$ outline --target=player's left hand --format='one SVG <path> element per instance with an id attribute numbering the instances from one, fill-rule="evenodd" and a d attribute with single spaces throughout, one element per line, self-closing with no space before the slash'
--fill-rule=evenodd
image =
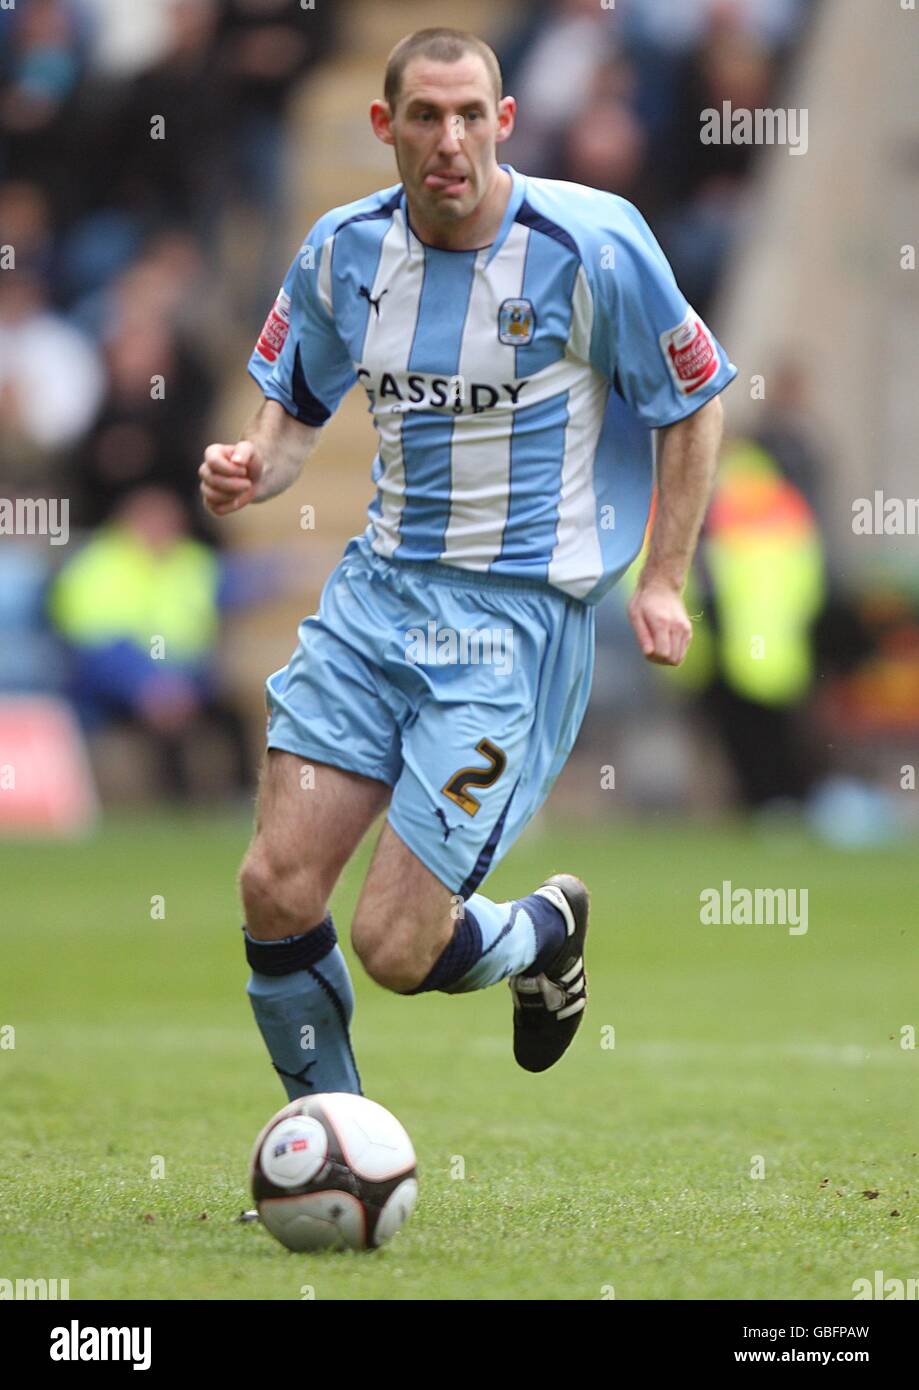
<path id="1" fill-rule="evenodd" d="M 666 581 L 650 579 L 638 585 L 628 605 L 628 615 L 643 654 L 649 662 L 676 667 L 682 662 L 692 636 L 691 624 L 680 592 Z"/>

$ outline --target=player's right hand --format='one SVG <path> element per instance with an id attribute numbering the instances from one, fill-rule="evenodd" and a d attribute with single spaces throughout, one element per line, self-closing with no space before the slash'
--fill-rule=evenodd
<path id="1" fill-rule="evenodd" d="M 263 466 L 256 453 L 255 447 L 250 441 L 244 440 L 234 445 L 212 444 L 206 448 L 203 461 L 198 470 L 204 504 L 213 515 L 222 516 L 239 510 L 254 500 L 258 483 L 262 474 Z"/>

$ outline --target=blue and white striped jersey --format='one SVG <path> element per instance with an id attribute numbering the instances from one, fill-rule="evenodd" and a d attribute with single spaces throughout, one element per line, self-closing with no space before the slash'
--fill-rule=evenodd
<path id="1" fill-rule="evenodd" d="M 266 395 L 308 426 L 325 424 L 351 386 L 359 381 L 366 390 L 380 445 L 371 471 L 376 487 L 366 534 L 377 554 L 398 559 L 433 560 L 471 570 L 540 580 L 588 603 L 595 603 L 629 565 L 643 543 L 654 473 L 651 429 L 676 422 L 722 390 L 737 373 L 718 343 L 688 304 L 646 223 L 633 205 L 614 195 L 572 183 L 529 178 L 506 166 L 514 186 L 496 241 L 481 250 L 447 251 L 423 245 L 411 230 L 403 186 L 394 186 L 324 215 L 310 232 L 292 263 L 249 362 L 249 369 Z"/>

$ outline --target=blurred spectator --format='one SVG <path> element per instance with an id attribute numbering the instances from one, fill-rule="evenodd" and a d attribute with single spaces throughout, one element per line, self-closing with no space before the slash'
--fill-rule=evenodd
<path id="1" fill-rule="evenodd" d="M 813 0 L 640 0 L 640 4 L 624 6 L 623 23 L 630 43 L 641 41 L 660 51 L 684 51 L 699 41 L 712 19 L 720 14 L 729 13 L 751 34 L 772 46 L 784 46 L 795 38 Z"/>
<path id="2" fill-rule="evenodd" d="M 687 298 L 705 316 L 710 310 L 720 271 L 736 235 L 750 172 L 758 153 L 758 146 L 734 142 L 703 144 L 701 138 L 701 113 L 709 108 L 721 112 L 723 102 L 729 102 L 733 109 L 753 110 L 769 106 L 778 75 L 772 51 L 744 21 L 741 11 L 729 6 L 713 7 L 709 26 L 681 62 L 673 78 L 673 127 L 655 148 L 655 158 L 665 179 L 672 205 L 670 213 L 658 225 L 659 238 Z"/>
<path id="3" fill-rule="evenodd" d="M 101 267 L 92 267 L 92 243 L 86 242 L 87 261 L 80 256 L 83 248 L 70 242 L 63 250 L 64 272 L 71 284 L 79 283 L 90 287 L 71 307 L 70 318 L 102 344 L 126 316 L 141 325 L 148 318 L 163 319 L 203 346 L 208 340 L 219 341 L 226 325 L 220 288 L 193 235 L 179 228 L 168 228 L 148 239 L 116 275 L 107 275 Z"/>
<path id="4" fill-rule="evenodd" d="M 37 488 L 50 481 L 67 447 L 73 445 L 89 426 L 104 392 L 104 372 L 91 340 L 48 308 L 44 283 L 29 268 L 18 263 L 15 271 L 0 272 L 0 478 L 27 479 Z"/>
<path id="5" fill-rule="evenodd" d="M 34 0 L 4 12 L 0 33 L 0 176 L 7 179 L 29 179 L 44 188 L 56 201 L 64 202 L 64 193 L 79 176 L 72 163 L 69 137 L 72 106 L 83 73 L 88 32 L 83 10 L 71 0 Z"/>
<path id="6" fill-rule="evenodd" d="M 333 10 L 328 4 L 305 10 L 284 0 L 223 0 L 218 35 L 221 66 L 228 80 L 230 140 L 236 159 L 234 174 L 242 197 L 269 215 L 280 207 L 282 137 L 290 98 L 299 83 L 331 51 L 333 35 Z"/>
<path id="7" fill-rule="evenodd" d="M 681 202 L 703 195 L 714 184 L 740 181 L 747 173 L 758 147 L 738 142 L 703 144 L 700 138 L 702 110 L 713 108 L 720 112 L 724 101 L 730 102 L 732 108 L 752 110 L 768 106 L 776 74 L 772 55 L 768 46 L 745 27 L 738 13 L 729 8 L 715 12 L 709 29 L 688 56 L 677 85 L 675 129 L 668 145 L 672 197 Z"/>
<path id="8" fill-rule="evenodd" d="M 823 547 L 815 518 L 802 493 L 783 476 L 775 460 L 751 440 L 736 438 L 726 444 L 714 494 L 684 597 L 693 622 L 693 638 L 680 668 L 653 668 L 660 689 L 688 699 L 723 750 L 741 804 L 751 811 L 770 810 L 788 803 L 802 803 L 824 770 L 813 737 L 806 730 L 810 699 L 818 671 L 818 631 L 822 626 L 826 597 Z M 616 653 L 622 688 L 616 722 L 654 706 L 655 692 L 647 689 L 648 669 L 636 671 L 636 648 L 624 622 L 624 608 L 644 562 L 644 549 L 625 576 L 619 595 L 618 639 L 626 649 Z M 608 617 L 598 622 L 598 634 L 613 631 Z"/>
<path id="9" fill-rule="evenodd" d="M 14 180 L 0 185 L 0 245 L 12 247 L 17 265 L 27 267 L 49 284 L 56 271 L 54 238 L 49 201 L 43 189 L 37 183 L 24 180 Z"/>
<path id="10" fill-rule="evenodd" d="M 725 448 L 719 478 L 705 526 L 699 566 L 708 592 L 700 605 L 712 621 L 711 637 L 697 630 L 680 680 L 704 689 L 702 703 L 732 764 L 744 804 L 754 809 L 787 799 L 800 801 L 808 792 L 818 771 L 812 751 L 801 736 L 798 720 L 815 677 L 814 629 L 824 601 L 824 569 L 822 545 L 813 515 L 802 494 L 781 473 L 774 460 L 752 442 L 736 439 Z M 699 596 L 690 592 L 687 602 L 694 611 Z"/>
<path id="11" fill-rule="evenodd" d="M 169 10 L 172 0 L 144 0 L 144 4 L 125 4 L 123 0 L 79 0 L 91 21 L 89 41 L 88 62 L 91 72 L 101 77 L 119 80 L 132 77 L 158 61 L 166 51 L 169 41 Z"/>
<path id="12" fill-rule="evenodd" d="M 49 629 L 45 609 L 47 590 L 51 574 L 52 557 L 46 538 L 4 535 L 0 540 L 0 693 L 39 693 L 58 689 L 62 686 L 65 674 L 59 646 Z M 15 501 L 10 489 L 4 486 L 5 499 Z"/>
<path id="13" fill-rule="evenodd" d="M 220 620 L 220 564 L 210 548 L 189 536 L 182 504 L 166 490 L 145 487 L 125 497 L 111 523 L 96 533 L 60 571 L 51 591 L 51 618 L 68 646 L 74 703 L 86 729 L 92 730 L 123 721 L 143 731 L 157 749 L 163 793 L 177 798 L 188 795 L 187 752 L 207 725 L 222 733 L 233 757 L 235 781 L 242 790 L 250 783 L 245 731 L 240 715 L 219 693 L 214 659 Z"/>
<path id="14" fill-rule="evenodd" d="M 825 698 L 829 719 L 846 738 L 858 733 L 902 731 L 914 739 L 919 726 L 919 596 L 903 576 L 892 577 L 879 573 L 865 577 L 858 593 L 839 593 L 821 623 L 819 633 L 825 668 L 830 678 Z"/>
<path id="15" fill-rule="evenodd" d="M 214 381 L 198 353 L 178 339 L 163 321 L 147 325 L 126 324 L 107 342 L 105 354 L 110 384 L 94 424 L 75 461 L 75 481 L 78 492 L 76 519 L 80 525 L 93 525 L 103 522 L 126 494 L 141 484 L 170 487 L 190 509 L 197 501 L 197 471 L 208 412 L 214 397 Z M 153 395 L 152 378 L 162 375 L 164 395 Z"/>
<path id="16" fill-rule="evenodd" d="M 817 439 L 813 412 L 809 399 L 807 370 L 800 361 L 780 360 L 767 379 L 763 418 L 753 437 L 778 463 L 784 475 L 800 490 L 822 524 L 824 517 L 820 483 L 826 459 Z"/>
<path id="17" fill-rule="evenodd" d="M 253 282 L 248 288 L 248 302 L 240 305 L 244 315 L 258 320 L 277 292 L 287 213 L 284 172 L 285 130 L 291 99 L 305 77 L 332 52 L 334 37 L 334 6 L 325 3 L 309 9 L 281 0 L 222 0 L 218 38 L 220 67 L 227 81 L 226 140 L 231 153 L 233 194 L 238 201 L 258 213 L 258 225 L 263 233 L 255 257 Z"/>
<path id="18" fill-rule="evenodd" d="M 189 331 L 178 327 L 186 306 L 193 303 L 200 263 L 181 237 L 168 237 L 154 244 L 147 256 L 119 278 L 105 299 L 103 351 L 109 385 L 88 434 L 74 459 L 75 516 L 78 524 L 91 527 L 105 520 L 124 496 L 143 484 L 170 488 L 181 498 L 203 537 L 213 534 L 198 506 L 197 473 L 216 387 L 212 368 Z"/>
<path id="19" fill-rule="evenodd" d="M 166 12 L 168 32 L 165 50 L 152 65 L 135 76 L 128 85 L 106 147 L 96 151 L 105 163 L 109 202 L 130 212 L 148 230 L 170 225 L 191 228 L 203 244 L 211 242 L 219 224 L 229 187 L 227 126 L 229 93 L 215 62 L 215 43 L 220 10 L 218 0 L 170 0 Z"/>
<path id="20" fill-rule="evenodd" d="M 596 0 L 559 0 L 539 8 L 535 21 L 531 13 L 525 21 L 523 30 L 508 37 L 501 51 L 507 91 L 516 97 L 522 117 L 505 149 L 507 161 L 531 176 L 559 176 L 554 168 L 554 156 L 561 133 L 576 117 L 586 115 L 585 95 L 592 87 L 595 75 L 614 53 L 613 43 L 615 11 L 601 10 Z"/>
<path id="21" fill-rule="evenodd" d="M 552 163 L 552 175 L 626 197 L 640 207 L 644 215 L 653 219 L 661 203 L 662 190 L 649 168 L 649 130 L 637 116 L 634 101 L 637 80 L 631 65 L 621 57 L 609 61 L 596 69 L 586 104 L 590 120 L 580 110 L 562 133 L 560 143 Z"/>

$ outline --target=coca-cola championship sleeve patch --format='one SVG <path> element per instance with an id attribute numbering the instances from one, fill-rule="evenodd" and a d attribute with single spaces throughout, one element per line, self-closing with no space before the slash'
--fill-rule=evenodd
<path id="1" fill-rule="evenodd" d="M 292 261 L 280 289 L 270 309 L 249 360 L 248 369 L 268 399 L 278 401 L 289 414 L 310 427 L 320 427 L 328 420 L 356 379 L 353 364 L 327 305 L 322 301 L 318 286 L 320 269 L 329 262 L 332 240 L 323 240 L 315 227 Z"/>
<path id="2" fill-rule="evenodd" d="M 635 414 L 650 428 L 663 428 L 691 414 L 733 380 L 736 370 L 713 334 L 682 294 L 670 265 L 644 218 L 634 206 L 614 195 L 597 195 L 597 229 L 582 235 L 584 268 L 590 284 L 593 310 L 591 360 Z"/>
<path id="3" fill-rule="evenodd" d="M 286 341 L 290 326 L 290 297 L 282 287 L 266 319 L 256 344 L 256 352 L 266 361 L 272 364 L 277 361 Z"/>
<path id="4" fill-rule="evenodd" d="M 659 338 L 662 353 L 676 388 L 683 396 L 690 396 L 696 392 L 716 375 L 719 369 L 719 359 L 717 350 L 711 331 L 691 308 L 682 322 L 662 333 Z"/>

